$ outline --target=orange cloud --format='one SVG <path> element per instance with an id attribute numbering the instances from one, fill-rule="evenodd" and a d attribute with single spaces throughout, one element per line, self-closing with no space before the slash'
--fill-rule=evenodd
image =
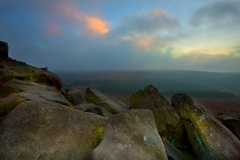
<path id="1" fill-rule="evenodd" d="M 61 5 L 57 7 L 59 8 L 59 9 L 62 14 L 69 17 L 73 19 L 78 23 L 80 24 L 81 28 L 80 30 L 85 34 L 91 34 L 93 33 L 98 34 L 105 34 L 109 32 L 109 22 L 106 21 L 100 18 L 92 16 L 90 16 L 80 11 L 80 9 L 74 6 L 70 5 Z"/>

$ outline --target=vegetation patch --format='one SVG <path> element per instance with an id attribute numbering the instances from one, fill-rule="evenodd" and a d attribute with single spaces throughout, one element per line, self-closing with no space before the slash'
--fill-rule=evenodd
<path id="1" fill-rule="evenodd" d="M 93 139 L 94 139 L 94 143 L 97 147 L 101 142 L 104 131 L 104 127 L 98 127 L 94 132 Z"/>
<path id="2" fill-rule="evenodd" d="M 25 98 L 21 98 L 16 96 L 12 99 L 10 98 L 11 99 L 0 103 L 0 117 L 5 116 L 13 109 L 19 104 L 27 100 Z"/>
<path id="3" fill-rule="evenodd" d="M 5 86 L 1 86 L 0 89 L 0 98 L 3 97 L 10 95 L 11 93 L 15 93 L 24 92 L 22 90 L 18 89 Z"/>

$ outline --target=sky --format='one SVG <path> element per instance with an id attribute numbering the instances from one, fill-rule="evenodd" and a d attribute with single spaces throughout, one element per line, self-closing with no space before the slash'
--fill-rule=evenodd
<path id="1" fill-rule="evenodd" d="M 240 0 L 147 0 L 46 0 L 0 0 L 0 41 L 4 41 L 8 43 L 9 47 L 9 56 L 14 59 L 39 67 L 47 67 L 52 71 L 87 71 L 110 70 L 192 70 L 226 72 L 240 72 Z"/>

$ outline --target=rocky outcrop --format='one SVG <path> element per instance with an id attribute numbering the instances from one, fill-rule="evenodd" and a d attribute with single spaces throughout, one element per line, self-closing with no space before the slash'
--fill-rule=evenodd
<path id="1" fill-rule="evenodd" d="M 89 89 L 89 87 L 86 91 L 86 95 L 85 98 L 88 102 L 96 104 L 96 105 L 105 109 L 109 112 L 113 114 L 115 114 L 127 111 L 129 110 L 127 105 L 123 103 L 123 102 L 112 97 L 107 96 L 103 94 L 103 93 L 99 91 L 94 89 Z"/>
<path id="2" fill-rule="evenodd" d="M 61 79 L 56 75 L 46 70 L 43 70 L 39 68 L 32 66 L 28 65 L 24 62 L 20 62 L 12 59 L 10 58 L 0 56 L 0 81 L 0 85 L 12 79 L 24 80 L 25 81 L 33 82 L 50 86 L 52 86 L 59 90 L 61 89 L 62 85 Z"/>
<path id="3" fill-rule="evenodd" d="M 157 160 L 161 159 L 163 160 L 167 160 L 167 156 L 161 139 L 157 131 L 153 115 L 151 111 L 147 110 L 133 110 L 126 112 L 111 116 L 108 120 L 104 130 L 104 134 L 101 142 L 99 146 L 93 150 L 92 155 L 92 159 L 95 160 L 109 159 L 114 160 L 120 160 L 124 159 L 129 160 L 147 160 L 145 159 Z"/>
<path id="4" fill-rule="evenodd" d="M 104 126 L 106 122 L 106 118 L 93 114 L 81 112 L 56 103 L 45 101 L 28 101 L 22 103 L 9 113 L 7 117 L 3 121 L 0 127 L 0 159 L 17 159 L 22 160 L 29 159 L 60 159 L 83 160 L 90 159 L 92 150 L 96 147 L 95 138 L 95 131 Z"/>
<path id="5" fill-rule="evenodd" d="M 108 117 L 112 116 L 114 114 L 112 114 L 103 108 L 96 106 L 95 107 L 91 107 L 85 110 L 85 112 L 89 112 L 94 113 L 101 116 Z"/>
<path id="6" fill-rule="evenodd" d="M 76 105 L 80 104 L 84 102 L 86 90 L 85 90 L 78 88 L 73 88 L 66 90 L 66 91 L 64 95 L 66 99 L 74 105 Z"/>
<path id="7" fill-rule="evenodd" d="M 8 51 L 9 47 L 8 49 L 8 44 L 5 42 L 0 41 L 0 57 L 4 58 L 8 58 Z"/>
<path id="8" fill-rule="evenodd" d="M 48 101 L 58 103 L 64 105 L 69 106 L 69 102 L 67 101 L 63 95 L 57 92 L 45 91 L 28 91 L 30 92 L 26 92 L 19 94 L 19 97 L 25 98 L 26 100 L 31 101 Z"/>
<path id="9" fill-rule="evenodd" d="M 168 101 L 153 85 L 148 85 L 150 86 L 145 87 L 144 91 L 141 90 L 132 95 L 130 99 L 130 108 L 135 109 L 150 109 L 152 112 L 154 116 L 156 124 L 157 129 L 161 137 L 165 137 L 167 140 L 172 141 L 172 143 L 179 146 L 179 145 L 183 145 L 187 144 L 187 142 L 186 133 L 182 123 L 180 117 L 176 111 L 171 105 Z"/>
<path id="10" fill-rule="evenodd" d="M 228 159 L 235 160 L 239 159 L 240 155 L 240 141 L 225 127 L 203 108 L 195 105 L 191 98 L 184 94 L 177 94 L 172 97 L 172 103 L 174 107 L 175 107 L 181 118 L 188 135 L 188 138 L 194 151 L 199 158 L 205 160 L 215 160 Z"/>
<path id="11" fill-rule="evenodd" d="M 217 117 L 223 124 L 225 126 L 240 140 L 240 120 L 236 114 L 230 111 L 226 111 L 222 113 L 219 113 Z"/>

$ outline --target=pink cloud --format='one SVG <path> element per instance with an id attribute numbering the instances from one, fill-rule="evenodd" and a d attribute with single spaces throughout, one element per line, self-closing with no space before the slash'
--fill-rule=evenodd
<path id="1" fill-rule="evenodd" d="M 91 16 L 84 13 L 78 8 L 72 5 L 66 4 L 64 5 L 59 5 L 58 8 L 61 14 L 70 18 L 77 24 L 81 33 L 86 34 L 101 34 L 99 35 L 105 34 L 109 32 L 109 27 L 108 29 L 109 24 L 110 23 L 101 18 L 95 16 Z"/>

